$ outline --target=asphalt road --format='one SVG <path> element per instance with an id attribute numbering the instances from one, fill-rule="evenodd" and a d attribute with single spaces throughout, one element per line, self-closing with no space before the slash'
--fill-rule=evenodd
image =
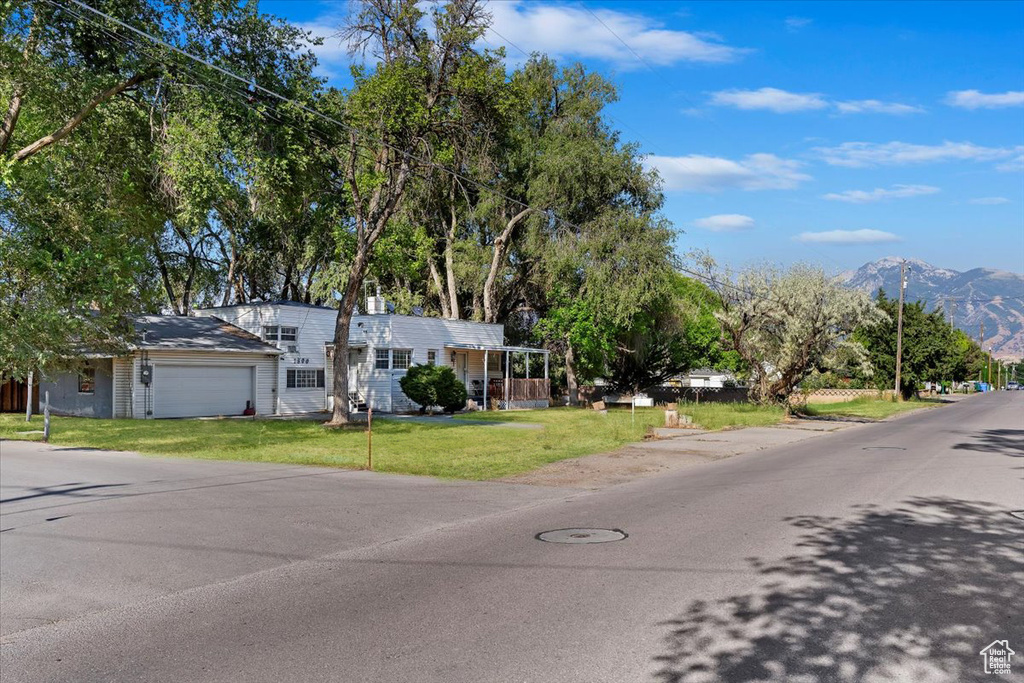
<path id="1" fill-rule="evenodd" d="M 557 682 L 839 681 L 939 683 L 978 680 L 1024 680 L 1024 630 L 1021 589 L 1024 578 L 1024 521 L 1008 513 L 1024 509 L 1024 393 L 1003 392 L 972 398 L 954 405 L 702 465 L 590 493 L 495 484 L 453 484 L 358 473 L 134 458 L 126 455 L 32 452 L 0 444 L 3 499 L 0 545 L 0 615 L 6 623 L 0 662 L 3 681 L 518 681 Z M 535 533 L 567 527 L 620 528 L 626 540 L 590 546 L 538 542 Z M 980 649 L 1005 638 L 1018 653 L 1010 676 L 984 675 Z M 146 462 L 165 468 L 163 482 L 146 482 Z"/>

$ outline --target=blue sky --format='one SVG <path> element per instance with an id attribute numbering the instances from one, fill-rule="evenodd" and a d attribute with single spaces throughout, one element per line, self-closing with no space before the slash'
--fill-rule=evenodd
<path id="1" fill-rule="evenodd" d="M 486 42 L 505 46 L 511 67 L 524 59 L 521 51 L 549 53 L 564 62 L 579 61 L 615 80 L 622 99 L 608 111 L 625 138 L 638 142 L 666 180 L 666 214 L 681 231 L 678 250 L 705 249 L 721 262 L 736 265 L 762 260 L 781 262 L 811 261 L 837 272 L 888 255 L 920 258 L 939 266 L 962 270 L 982 266 L 1024 272 L 1024 2 L 808 2 L 559 2 L 491 0 L 494 28 Z M 345 2 L 310 3 L 263 0 L 261 8 L 329 37 L 345 16 Z M 318 53 L 334 83 L 344 86 L 348 60 L 343 46 L 331 39 Z"/>

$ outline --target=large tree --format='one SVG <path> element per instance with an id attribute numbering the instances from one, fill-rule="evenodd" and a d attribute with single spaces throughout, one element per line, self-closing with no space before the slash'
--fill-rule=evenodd
<path id="1" fill-rule="evenodd" d="M 708 280 L 722 302 L 722 310 L 716 314 L 721 323 L 726 342 L 740 357 L 749 372 L 751 397 L 762 403 L 783 403 L 801 381 L 812 373 L 855 362 L 866 365 L 867 355 L 863 346 L 850 337 L 856 328 L 884 321 L 887 316 L 865 294 L 847 289 L 814 266 L 796 265 L 786 270 L 765 266 L 747 268 L 735 276 L 711 271 Z"/>
<path id="2" fill-rule="evenodd" d="M 235 255 L 247 253 L 234 235 L 260 236 L 259 245 L 248 254 L 284 253 L 294 226 L 280 217 L 308 215 L 301 206 L 326 206 L 305 189 L 311 163 L 294 152 L 310 144 L 264 124 L 251 112 L 264 103 L 214 72 L 83 9 L 40 2 L 7 3 L 0 43 L 0 173 L 0 222 L 3 254 L 0 293 L 5 334 L 3 372 L 10 375 L 74 365 L 84 352 L 121 348 L 131 335 L 130 315 L 161 308 L 153 286 L 165 288 L 168 307 L 186 314 L 194 302 L 229 297 Z M 156 3 L 140 0 L 98 3 L 102 10 L 165 41 L 251 77 L 254 83 L 292 93 L 309 93 L 316 88 L 310 52 L 301 50 L 302 31 L 258 13 L 254 5 L 223 1 Z M 245 220 L 244 233 L 233 228 L 232 200 Z M 277 282 L 246 292 L 262 298 Z M 266 226 L 279 226 L 276 239 L 265 239 Z M 295 248 L 305 260 L 310 250 Z"/>
<path id="3" fill-rule="evenodd" d="M 350 321 L 361 295 L 363 282 L 371 266 L 375 245 L 385 236 L 413 178 L 431 154 L 430 143 L 443 133 L 452 116 L 452 86 L 475 51 L 475 44 L 485 29 L 487 17 L 478 0 L 454 0 L 425 12 L 415 0 L 366 0 L 356 4 L 344 34 L 353 48 L 376 58 L 373 68 L 357 67 L 353 69 L 354 86 L 337 108 L 349 131 L 345 143 L 332 148 L 344 174 L 345 194 L 352 217 L 336 228 L 341 243 L 352 246 L 334 333 L 333 383 L 334 409 L 329 425 L 348 423 L 348 346 Z"/>
<path id="4" fill-rule="evenodd" d="M 924 381 L 940 382 L 946 380 L 962 381 L 978 368 L 977 361 L 971 362 L 975 354 L 975 344 L 964 334 L 951 327 L 940 311 L 928 312 L 922 300 L 904 303 L 900 394 L 905 398 L 911 397 Z M 854 337 L 866 347 L 873 370 L 872 380 L 879 389 L 894 389 L 899 299 L 887 297 L 884 291 L 879 290 L 876 297 L 876 305 L 887 314 L 886 318 L 873 324 L 860 326 Z"/>

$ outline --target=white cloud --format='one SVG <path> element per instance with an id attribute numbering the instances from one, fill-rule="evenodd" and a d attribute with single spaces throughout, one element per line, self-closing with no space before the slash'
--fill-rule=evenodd
<path id="1" fill-rule="evenodd" d="M 487 7 L 493 17 L 493 29 L 486 34 L 486 41 L 493 45 L 505 45 L 507 54 L 521 58 L 520 50 L 530 53 L 541 52 L 555 57 L 592 58 L 611 62 L 624 69 L 643 68 L 633 51 L 650 64 L 664 66 L 685 62 L 722 63 L 737 61 L 750 50 L 728 46 L 715 34 L 666 29 L 662 23 L 642 14 L 595 8 L 591 12 L 577 6 L 511 0 L 491 3 Z"/>
<path id="2" fill-rule="evenodd" d="M 857 190 L 848 190 L 843 192 L 826 194 L 822 197 L 827 200 L 855 203 L 870 203 L 895 198 L 903 198 L 933 194 L 939 192 L 939 188 L 925 185 L 912 185 L 898 184 L 889 189 L 877 188 L 871 191 Z"/>
<path id="3" fill-rule="evenodd" d="M 297 22 L 296 26 L 310 33 L 312 37 L 322 39 L 322 45 L 310 45 L 309 49 L 316 55 L 318 62 L 315 73 L 319 76 L 333 80 L 339 77 L 353 60 L 349 54 L 348 47 L 340 36 L 340 31 L 346 20 L 346 16 L 342 13 L 334 12 L 318 17 L 310 22 Z"/>
<path id="4" fill-rule="evenodd" d="M 871 229 L 860 229 L 858 230 L 836 230 L 817 232 L 803 232 L 792 239 L 796 241 L 810 243 L 846 245 L 886 243 L 902 241 L 900 237 L 892 233 Z"/>
<path id="5" fill-rule="evenodd" d="M 981 146 L 968 142 L 944 142 L 938 145 L 923 145 L 895 141 L 887 143 L 847 142 L 835 147 L 817 147 L 813 149 L 830 165 L 853 167 L 864 167 L 939 162 L 958 160 L 985 161 L 1004 159 L 1018 152 L 1016 148 L 994 148 Z"/>
<path id="6" fill-rule="evenodd" d="M 969 204 L 982 205 L 997 205 L 1009 203 L 1011 201 L 1004 197 L 983 197 L 981 198 L 976 198 L 969 200 Z"/>
<path id="7" fill-rule="evenodd" d="M 948 93 L 945 101 L 948 105 L 972 110 L 982 108 L 998 108 L 1020 106 L 1024 106 L 1024 91 L 1008 91 L 1004 93 L 983 93 L 974 89 L 961 91 L 952 91 Z"/>
<path id="8" fill-rule="evenodd" d="M 698 219 L 693 222 L 694 226 L 716 232 L 734 232 L 748 230 L 753 228 L 755 224 L 754 219 L 748 216 L 740 214 L 720 214 Z"/>
<path id="9" fill-rule="evenodd" d="M 711 104 L 721 106 L 731 106 L 745 110 L 767 110 L 780 113 L 822 109 L 828 107 L 828 102 L 816 93 L 794 93 L 772 87 L 765 87 L 758 90 L 741 90 L 735 89 L 716 92 L 712 94 Z"/>
<path id="10" fill-rule="evenodd" d="M 785 24 L 788 30 L 795 32 L 811 24 L 813 20 L 809 18 L 796 16 L 790 16 L 785 19 Z"/>
<path id="11" fill-rule="evenodd" d="M 729 89 L 712 93 L 710 104 L 720 106 L 729 106 L 744 110 L 766 110 L 778 113 L 789 113 L 802 111 L 819 110 L 835 107 L 839 114 L 874 113 L 902 115 L 925 112 L 922 107 L 873 99 L 837 101 L 826 99 L 821 93 L 797 93 L 770 87 L 764 87 L 756 90 Z"/>
<path id="12" fill-rule="evenodd" d="M 862 113 L 876 113 L 901 115 L 917 113 L 921 113 L 926 110 L 921 107 L 893 102 L 885 102 L 874 99 L 869 99 L 865 100 L 858 100 L 838 101 L 834 103 L 838 111 L 843 114 Z"/>
<path id="13" fill-rule="evenodd" d="M 1007 172 L 1024 171 L 1024 154 L 1021 154 L 1003 163 L 996 165 L 996 169 L 1000 171 Z"/>
<path id="14" fill-rule="evenodd" d="M 651 155 L 645 158 L 645 166 L 658 170 L 665 183 L 665 190 L 712 192 L 729 189 L 750 190 L 792 189 L 811 177 L 799 171 L 803 164 L 794 160 L 783 159 L 771 154 L 751 154 L 737 161 L 724 158 L 695 155 L 676 157 Z"/>

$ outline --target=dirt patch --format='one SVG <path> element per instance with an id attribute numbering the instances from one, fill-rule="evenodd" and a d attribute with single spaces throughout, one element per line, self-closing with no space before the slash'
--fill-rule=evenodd
<path id="1" fill-rule="evenodd" d="M 501 479 L 503 482 L 568 488 L 597 489 L 649 476 L 720 459 L 728 455 L 712 455 L 683 451 L 656 451 L 639 445 L 625 447 L 613 452 L 554 462 L 535 470 Z"/>

